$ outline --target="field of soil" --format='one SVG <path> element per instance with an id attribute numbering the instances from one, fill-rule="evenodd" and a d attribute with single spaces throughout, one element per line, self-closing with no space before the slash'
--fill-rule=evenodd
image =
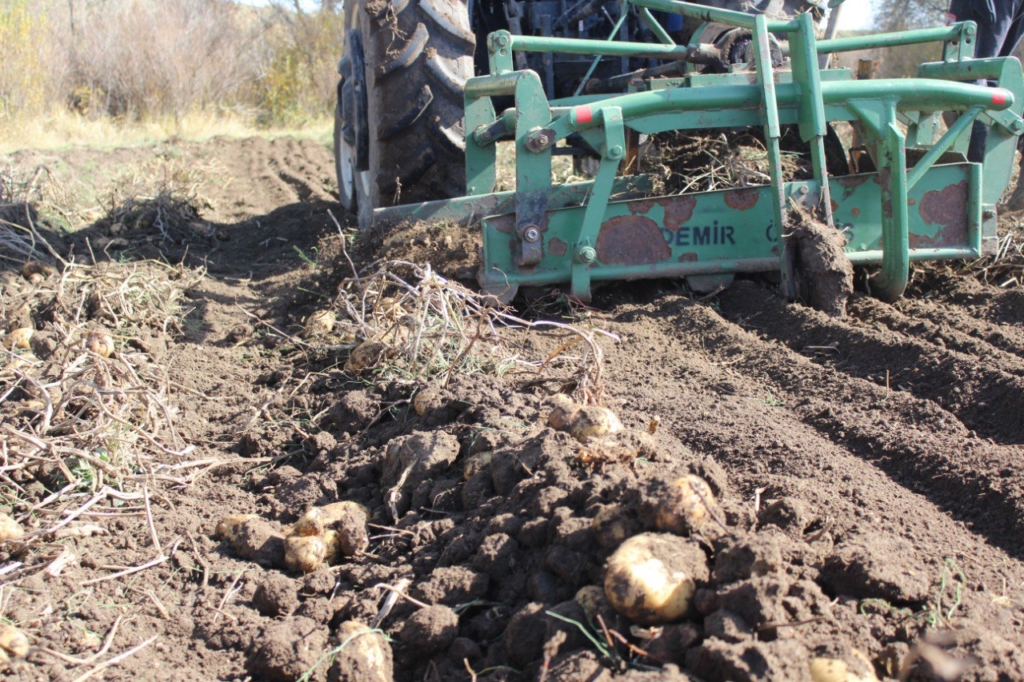
<path id="1" fill-rule="evenodd" d="M 587 308 L 550 295 L 515 311 L 536 326 L 505 329 L 464 351 L 480 361 L 439 372 L 403 368 L 383 351 L 360 372 L 349 357 L 356 338 L 308 335 L 308 318 L 325 308 L 348 320 L 338 287 L 362 286 L 374 260 L 437 254 L 440 274 L 465 275 L 464 238 L 434 228 L 360 238 L 335 201 L 331 152 L 314 141 L 252 138 L 105 151 L 20 152 L 0 159 L 56 255 L 75 258 L 70 270 L 40 249 L 56 270 L 28 283 L 15 259 L 0 260 L 5 332 L 27 324 L 35 331 L 32 360 L 61 376 L 94 366 L 108 369 L 80 413 L 121 427 L 106 449 L 74 443 L 89 430 L 84 417 L 42 441 L 49 400 L 15 367 L 0 380 L 0 511 L 13 517 L 27 533 L 0 545 L 0 622 L 22 630 L 31 646 L 4 672 L 10 680 L 158 679 L 349 680 L 472 680 L 1024 680 L 1024 305 L 1024 291 L 1005 280 L 939 266 L 916 271 L 910 293 L 893 306 L 856 293 L 844 319 L 780 300 L 764 282 L 742 281 L 714 297 L 692 297 L 678 281 L 624 283 L 603 288 Z M 669 530 L 658 516 L 671 483 L 690 473 L 704 478 L 712 497 L 708 522 L 688 533 L 663 536 L 701 557 L 692 607 L 667 625 L 629 622 L 603 596 L 605 562 L 626 537 Z M 283 564 L 281 537 L 310 507 L 353 501 L 368 509 L 367 542 L 336 563 L 304 575 Z M 605 451 L 548 425 L 552 394 L 577 390 L 616 412 L 639 446 Z M 132 316 L 101 277 L 127 283 L 137 272 L 177 308 Z M 74 363 L 77 333 L 116 326 L 116 349 L 105 366 L 91 350 Z M 252 514 L 236 534 L 217 533 L 218 522 L 230 514 Z M 85 282 L 119 305 L 96 315 Z M 354 638 L 352 620 L 376 630 Z M 391 272 L 414 286 L 414 269 Z M 21 223 L 25 206 L 0 218 Z M 590 341 L 604 352 L 599 374 Z"/>

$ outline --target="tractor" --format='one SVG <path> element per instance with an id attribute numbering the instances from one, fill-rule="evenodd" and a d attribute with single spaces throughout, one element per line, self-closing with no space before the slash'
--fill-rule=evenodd
<path id="1" fill-rule="evenodd" d="M 1024 77 L 1015 58 L 974 59 L 976 27 L 971 21 L 905 32 L 835 37 L 835 14 L 843 0 L 831 0 L 833 22 L 822 32 L 823 6 L 808 0 L 713 1 L 698 3 L 665 0 L 357 0 L 348 6 L 336 112 L 335 145 L 340 202 L 357 214 L 361 229 L 420 220 L 455 221 L 480 229 L 482 244 L 478 282 L 485 291 L 506 302 L 522 287 L 559 285 L 581 300 L 589 300 L 595 281 L 681 276 L 697 290 L 725 287 L 738 273 L 771 273 L 786 298 L 806 297 L 799 284 L 793 216 L 811 216 L 842 236 L 838 256 L 849 265 L 877 268 L 869 280 L 872 294 L 892 302 L 906 290 L 911 260 L 979 259 L 996 245 L 996 205 L 1010 178 L 1018 137 L 1023 133 Z M 636 162 L 640 140 L 672 132 L 690 133 L 755 130 L 768 152 L 767 182 L 706 192 L 660 193 Z M 942 45 L 941 59 L 921 64 L 914 78 L 883 79 L 830 66 L 830 54 L 935 42 Z M 496 191 L 498 142 L 510 140 L 515 154 L 515 190 Z M 810 176 L 799 181 L 785 175 L 782 162 L 786 137 L 796 139 L 809 162 Z M 567 184 L 552 181 L 552 157 L 566 154 L 593 179 Z M 837 122 L 849 123 L 865 152 L 855 164 L 832 130 Z M 976 120 L 989 128 L 982 162 L 968 163 L 965 152 Z"/>

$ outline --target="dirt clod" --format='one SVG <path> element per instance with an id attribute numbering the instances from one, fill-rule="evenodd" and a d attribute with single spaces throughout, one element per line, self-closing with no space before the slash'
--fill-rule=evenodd
<path id="1" fill-rule="evenodd" d="M 448 649 L 454 641 L 458 633 L 458 616 L 452 609 L 441 605 L 434 605 L 417 611 L 409 617 L 402 629 L 399 636 L 402 643 L 422 655 L 429 656 Z"/>
<path id="2" fill-rule="evenodd" d="M 826 558 L 821 574 L 823 583 L 836 594 L 850 595 L 862 599 L 874 598 L 903 603 L 913 603 L 925 601 L 930 594 L 933 572 L 910 543 L 898 538 L 882 534 L 872 534 L 853 538 L 837 546 L 831 555 Z"/>
<path id="3" fill-rule="evenodd" d="M 789 228 L 792 241 L 796 243 L 797 255 L 795 267 L 801 286 L 801 295 L 812 307 L 834 317 L 846 316 L 848 298 L 853 294 L 853 267 L 843 250 L 847 241 L 840 231 L 817 220 L 804 210 L 791 207 Z"/>
<path id="4" fill-rule="evenodd" d="M 246 664 L 247 670 L 254 676 L 270 680 L 293 681 L 312 669 L 327 646 L 328 638 L 328 630 L 311 619 L 300 617 L 267 625 L 253 646 L 253 652 Z M 313 672 L 312 680 L 325 680 L 326 670 L 320 668 Z"/>
<path id="5" fill-rule="evenodd" d="M 262 615 L 272 618 L 289 615 L 300 605 L 293 581 L 278 572 L 267 572 L 262 578 L 256 588 L 253 598 L 253 604 Z"/>

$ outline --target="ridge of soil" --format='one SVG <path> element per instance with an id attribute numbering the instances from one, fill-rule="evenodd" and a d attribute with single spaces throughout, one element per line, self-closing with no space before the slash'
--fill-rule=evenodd
<path id="1" fill-rule="evenodd" d="M 851 671 L 895 679 L 901 663 L 914 654 L 911 679 L 940 679 L 941 664 L 963 659 L 963 680 L 1024 679 L 1024 476 L 1018 467 L 1024 442 L 1024 293 L 938 272 L 893 306 L 854 293 L 845 318 L 784 302 L 756 282 L 741 281 L 711 300 L 692 300 L 671 281 L 607 286 L 578 322 L 619 335 L 618 343 L 603 342 L 606 404 L 631 428 L 644 430 L 657 421 L 652 451 L 631 462 L 596 460 L 568 435 L 547 426 L 547 399 L 556 383 L 538 383 L 536 374 L 454 374 L 441 402 L 419 415 L 409 404 L 420 383 L 346 375 L 343 354 L 299 348 L 265 325 L 296 335 L 308 314 L 329 304 L 348 269 L 339 232 L 353 230 L 329 195 L 333 165 L 329 150 L 311 142 L 223 139 L 203 144 L 173 143 L 157 151 L 178 164 L 208 167 L 194 221 L 210 226 L 160 240 L 158 226 L 141 221 L 96 260 L 154 257 L 207 268 L 207 276 L 185 293 L 191 312 L 160 358 L 181 390 L 174 398 L 178 428 L 199 458 L 228 459 L 189 486 L 153 502 L 157 536 L 182 540 L 168 560 L 122 579 L 83 584 L 154 559 L 146 518 L 124 517 L 104 522 L 110 536 L 70 537 L 22 560 L 29 565 L 0 589 L 0 616 L 28 633 L 33 651 L 8 671 L 9 680 L 74 679 L 91 667 L 67 662 L 91 657 L 117 622 L 111 655 L 156 640 L 101 672 L 105 679 L 328 679 L 359 679 L 340 662 L 322 661 L 344 620 L 374 621 L 387 591 L 379 586 L 407 584 L 406 593 L 430 609 L 400 598 L 379 627 L 389 636 L 396 680 L 810 680 L 810 658 L 841 658 Z M 603 583 L 604 564 L 621 540 L 593 525 L 595 515 L 615 505 L 626 534 L 657 530 L 656 507 L 668 484 L 689 472 L 705 478 L 722 509 L 721 520 L 694 538 L 710 565 L 689 616 L 646 638 L 602 603 L 589 613 L 576 594 Z M 371 512 L 368 553 L 301 577 L 259 555 L 247 560 L 212 535 L 227 514 L 257 514 L 277 530 L 293 522 L 310 506 L 342 500 L 358 501 Z M 133 150 L 18 153 L 0 161 L 28 173 L 44 163 L 59 181 L 87 172 L 99 189 L 154 152 Z M 386 464 L 388 449 L 414 444 L 431 452 L 431 470 L 399 481 Z M 55 241 L 82 257 L 99 238 L 110 239 L 113 210 Z M 523 352 L 547 358 L 562 340 L 539 332 L 509 331 Z M 63 543 L 77 559 L 55 578 L 44 571 Z M 646 656 L 586 626 L 596 615 Z M 398 235 L 424 251 L 438 248 L 437 233 Z M 372 244 L 354 257 L 367 262 L 403 245 Z"/>

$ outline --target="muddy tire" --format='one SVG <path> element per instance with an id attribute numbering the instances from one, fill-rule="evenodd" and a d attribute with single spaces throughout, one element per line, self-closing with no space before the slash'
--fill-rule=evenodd
<path id="1" fill-rule="evenodd" d="M 351 198 L 342 196 L 343 205 L 358 204 L 361 227 L 368 227 L 371 208 L 461 196 L 465 190 L 465 148 L 463 118 L 463 90 L 467 79 L 473 75 L 473 54 L 475 43 L 465 0 L 358 0 L 349 18 L 346 51 L 352 43 L 352 31 L 358 31 L 364 65 L 361 74 L 349 74 L 350 78 L 360 79 L 366 94 L 366 119 L 353 126 L 363 135 L 367 151 L 365 160 L 349 153 L 355 172 L 366 170 L 365 183 L 355 182 Z M 336 157 L 338 161 L 340 194 L 346 194 L 342 178 L 344 137 L 340 131 L 351 115 L 342 104 L 339 90 L 339 111 L 336 123 Z M 349 146 L 349 152 L 357 148 L 358 141 Z"/>

